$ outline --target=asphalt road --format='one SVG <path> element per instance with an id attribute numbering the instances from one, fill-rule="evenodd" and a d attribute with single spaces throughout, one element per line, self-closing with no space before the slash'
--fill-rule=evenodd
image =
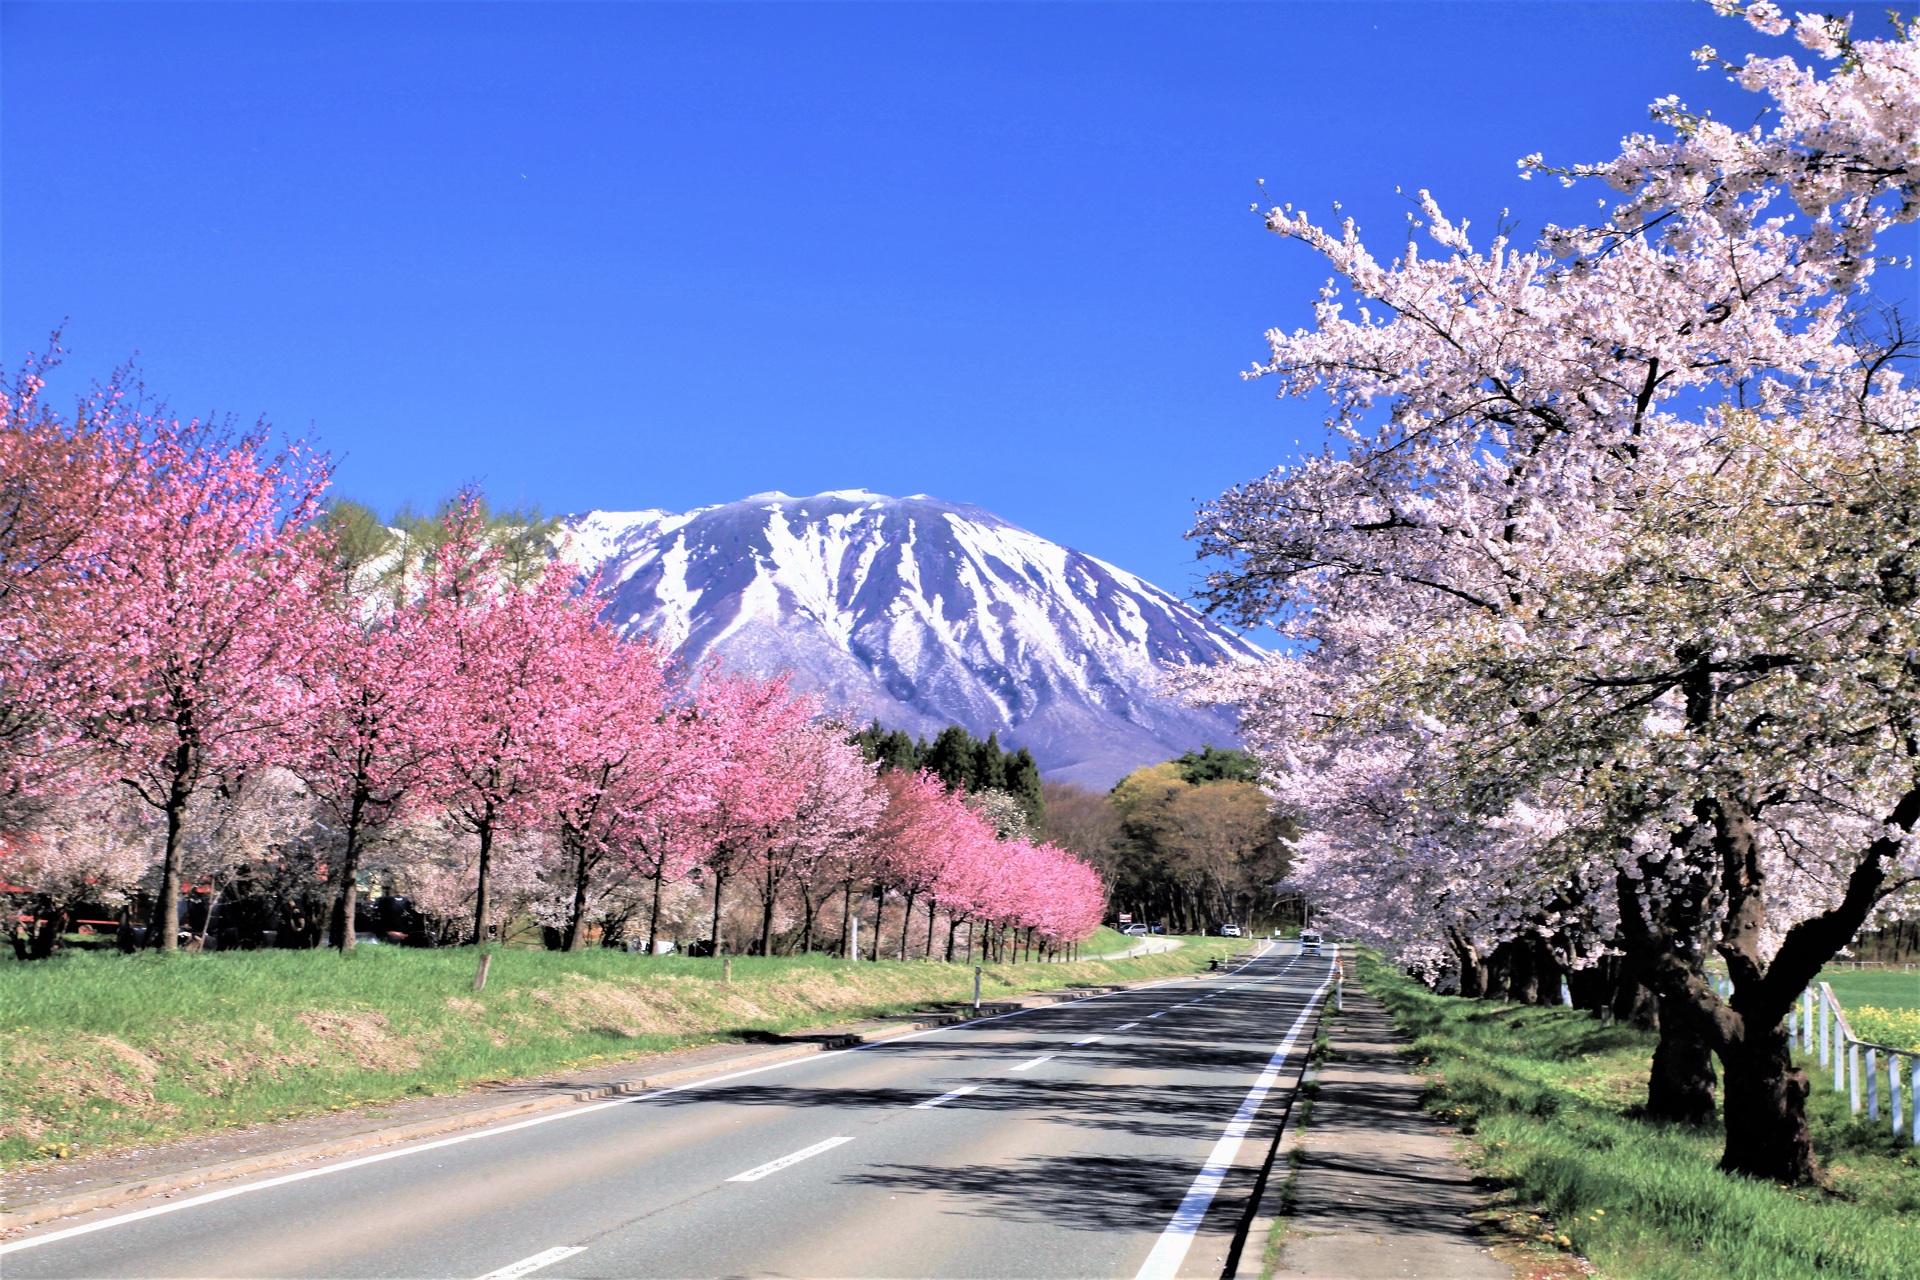
<path id="1" fill-rule="evenodd" d="M 1307 1009 L 1325 986 L 1332 960 L 1295 955 L 1290 945 L 1234 972 L 1042 1008 L 507 1124 L 60 1224 L 0 1245 L 0 1275 L 9 1280 L 49 1277 L 569 1277 L 1215 1277 L 1253 1182 L 1239 1140 L 1250 1124 L 1270 1139 L 1272 1116 L 1308 1047 Z"/>

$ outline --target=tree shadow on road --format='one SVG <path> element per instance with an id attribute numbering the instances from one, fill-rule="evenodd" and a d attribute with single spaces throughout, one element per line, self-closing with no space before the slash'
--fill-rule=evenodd
<path id="1" fill-rule="evenodd" d="M 1164 1223 L 1179 1205 L 1195 1172 L 1191 1164 L 1169 1160 L 1076 1156 L 1034 1156 L 1004 1164 L 949 1166 L 880 1165 L 842 1179 L 844 1183 L 879 1188 L 892 1193 L 925 1192 L 965 1201 L 952 1213 L 1066 1226 L 1081 1231 L 1134 1231 Z"/>

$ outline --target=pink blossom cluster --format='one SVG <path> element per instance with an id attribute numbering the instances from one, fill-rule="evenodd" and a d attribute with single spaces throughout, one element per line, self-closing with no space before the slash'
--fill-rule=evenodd
<path id="1" fill-rule="evenodd" d="M 992 826 L 930 776 L 878 775 L 814 698 L 793 696 L 784 680 L 682 668 L 652 640 L 623 641 L 595 614 L 596 591 L 558 558 L 530 577 L 511 571 L 474 501 L 453 511 L 429 553 L 388 573 L 355 562 L 322 511 L 327 466 L 296 447 L 271 455 L 263 432 L 234 435 L 142 406 L 116 382 L 65 421 L 45 408 L 38 364 L 0 394 L 0 759 L 0 880 L 50 918 L 82 896 L 108 904 L 137 889 L 152 899 L 154 945 L 177 944 L 183 886 L 269 880 L 291 866 L 328 899 L 324 930 L 341 948 L 354 946 L 357 895 L 371 865 L 437 915 L 449 934 L 478 942 L 527 913 L 571 949 L 619 921 L 639 922 L 650 950 L 668 913 L 684 926 L 691 894 L 710 902 L 709 936 L 719 942 L 729 906 L 758 905 L 757 948 L 813 947 L 828 900 L 838 893 L 843 921 L 872 905 L 876 954 L 887 906 L 903 905 L 893 946 L 904 959 L 915 927 L 930 955 L 938 922 L 1000 937 L 1057 948 L 1086 937 L 1100 921 L 1106 890 L 1090 866 L 1053 846 L 998 838 Z M 307 820 L 262 840 L 237 841 L 235 819 L 285 803 L 306 806 Z"/>

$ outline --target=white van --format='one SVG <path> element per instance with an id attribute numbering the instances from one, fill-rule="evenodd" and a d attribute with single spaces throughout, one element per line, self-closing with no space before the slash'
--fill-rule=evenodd
<path id="1" fill-rule="evenodd" d="M 1322 955 L 1322 937 L 1319 932 L 1310 930 L 1301 932 L 1299 939 L 1301 954 L 1306 955 Z"/>

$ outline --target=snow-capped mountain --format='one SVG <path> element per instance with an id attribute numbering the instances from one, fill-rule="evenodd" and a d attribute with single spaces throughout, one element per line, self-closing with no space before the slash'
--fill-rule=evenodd
<path id="1" fill-rule="evenodd" d="M 801 497 L 771 493 L 693 511 L 590 512 L 563 520 L 563 556 L 600 575 L 609 619 L 625 634 L 654 634 L 696 662 L 716 655 L 727 666 L 767 674 L 791 668 L 797 688 L 819 692 L 831 708 L 918 734 L 956 723 L 1031 751 L 1047 776 L 1104 787 L 1134 768 L 1202 745 L 1235 741 L 1235 727 L 1226 713 L 1190 708 L 1155 691 L 1168 665 L 1258 660 L 1259 651 L 1163 590 L 1097 559 L 1048 541 L 978 508 L 919 495 L 898 499 L 854 489 Z"/>

